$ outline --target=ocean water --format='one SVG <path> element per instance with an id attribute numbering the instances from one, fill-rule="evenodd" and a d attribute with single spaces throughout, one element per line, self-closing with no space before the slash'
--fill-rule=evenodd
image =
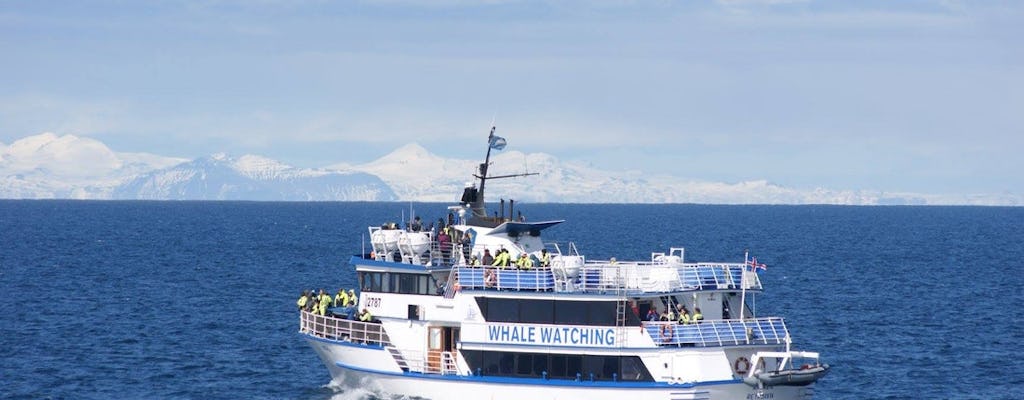
<path id="1" fill-rule="evenodd" d="M 367 226 L 408 217 L 410 206 L 431 221 L 441 216 L 443 204 L 81 201 L 0 201 L 0 398 L 55 399 L 158 398 L 225 398 L 352 399 L 373 397 L 356 389 L 331 386 L 326 368 L 298 336 L 294 302 L 302 289 L 354 287 L 354 271 L 346 263 L 349 255 L 361 252 Z M 746 249 L 769 267 L 762 279 L 767 291 L 757 301 L 758 314 L 785 316 L 798 349 L 818 351 L 834 369 L 816 388 L 820 399 L 1007 399 L 1024 397 L 1024 376 L 1014 368 L 1024 343 L 1024 208 L 972 207 L 897 207 L 518 204 L 529 220 L 566 219 L 566 223 L 546 231 L 547 240 L 572 241 L 590 258 L 649 259 L 649 253 L 683 245 L 688 260 L 741 262 Z"/>

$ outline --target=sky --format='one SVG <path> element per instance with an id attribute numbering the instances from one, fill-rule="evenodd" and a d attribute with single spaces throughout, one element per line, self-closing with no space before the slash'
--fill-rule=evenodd
<path id="1" fill-rule="evenodd" d="M 627 1 L 481 1 L 439 0 L 319 1 L 0 1 L 0 143 L 48 131 L 94 138 L 117 151 L 194 158 L 220 152 L 263 155 L 301 168 L 370 161 L 413 141 L 441 156 L 464 159 L 482 158 L 492 120 L 514 150 L 545 153 L 601 168 L 729 183 L 760 179 L 788 187 L 891 191 L 941 194 L 1024 193 L 1024 2 L 1006 1 Z"/>

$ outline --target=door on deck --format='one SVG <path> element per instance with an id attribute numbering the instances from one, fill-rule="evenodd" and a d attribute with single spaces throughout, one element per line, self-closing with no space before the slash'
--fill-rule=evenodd
<path id="1" fill-rule="evenodd" d="M 444 370 L 444 358 L 443 353 L 453 354 L 459 334 L 459 328 L 437 326 L 428 327 L 428 335 L 427 372 L 440 373 Z"/>

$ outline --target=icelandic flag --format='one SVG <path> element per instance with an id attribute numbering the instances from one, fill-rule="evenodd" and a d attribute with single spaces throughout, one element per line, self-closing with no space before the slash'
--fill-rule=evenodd
<path id="1" fill-rule="evenodd" d="M 766 265 L 762 263 L 758 263 L 756 257 L 751 259 L 748 263 L 748 264 L 751 268 L 751 270 L 756 272 L 758 269 L 762 270 L 766 270 L 767 266 Z"/>
<path id="2" fill-rule="evenodd" d="M 490 148 L 497 150 L 501 150 L 507 145 L 506 139 L 500 137 L 493 134 L 494 128 L 492 127 L 491 133 L 489 137 L 489 144 Z"/>

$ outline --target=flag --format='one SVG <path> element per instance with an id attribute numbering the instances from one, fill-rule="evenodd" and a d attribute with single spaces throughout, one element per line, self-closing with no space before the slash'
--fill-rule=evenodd
<path id="1" fill-rule="evenodd" d="M 493 134 L 494 128 L 492 127 L 491 133 L 489 137 L 489 144 L 490 148 L 497 150 L 501 150 L 507 145 L 506 139 L 500 137 Z"/>
<path id="2" fill-rule="evenodd" d="M 758 269 L 765 270 L 768 268 L 765 264 L 758 263 L 756 257 L 747 262 L 749 266 L 750 266 L 752 271 L 757 271 Z"/>

